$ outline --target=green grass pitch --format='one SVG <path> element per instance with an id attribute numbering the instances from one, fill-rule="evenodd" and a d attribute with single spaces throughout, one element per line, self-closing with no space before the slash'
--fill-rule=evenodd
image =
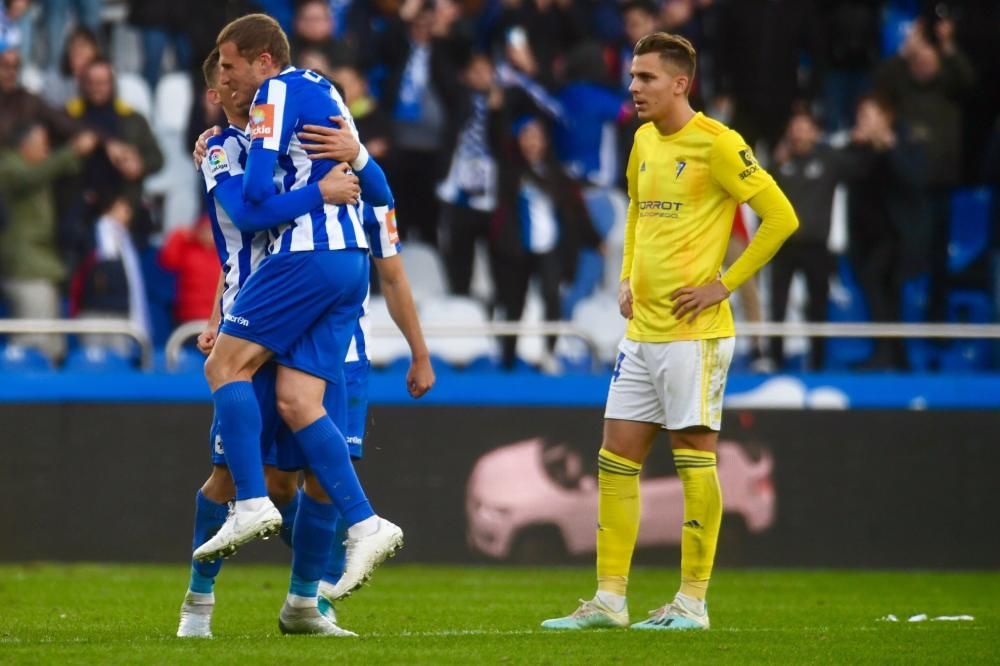
<path id="1" fill-rule="evenodd" d="M 342 625 L 361 634 L 360 640 L 280 636 L 275 620 L 286 588 L 287 568 L 230 563 L 216 585 L 215 640 L 178 640 L 173 635 L 188 573 L 183 566 L 0 565 L 0 664 L 119 664 L 271 664 L 336 662 L 367 664 L 509 664 L 880 663 L 1000 663 L 1000 573 L 876 572 L 775 570 L 771 571 L 722 570 L 714 577 L 709 601 L 713 628 L 708 632 L 665 633 L 609 630 L 570 634 L 540 630 L 540 620 L 574 610 L 578 598 L 593 594 L 593 574 L 590 568 L 532 569 L 385 565 L 371 584 L 338 606 Z M 632 574 L 630 607 L 635 622 L 675 592 L 677 573 L 674 569 L 639 568 Z M 906 622 L 907 616 L 974 614 L 973 622 Z M 900 624 L 876 621 L 890 612 L 900 617 Z"/>

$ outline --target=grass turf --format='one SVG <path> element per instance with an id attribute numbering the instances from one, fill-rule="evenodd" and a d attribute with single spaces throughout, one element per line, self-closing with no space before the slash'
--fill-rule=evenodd
<path id="1" fill-rule="evenodd" d="M 528 569 L 388 565 L 377 573 L 374 583 L 338 606 L 341 624 L 363 635 L 359 640 L 280 636 L 275 620 L 286 588 L 287 568 L 235 564 L 228 564 L 219 579 L 213 641 L 175 639 L 177 613 L 187 580 L 187 569 L 179 566 L 56 565 L 0 565 L 0 663 L 192 663 L 235 664 L 311 662 L 336 659 L 339 663 L 424 664 L 512 663 L 517 664 L 684 663 L 996 663 L 1000 656 L 1000 573 L 797 571 L 719 571 L 713 580 L 710 606 L 713 629 L 708 632 L 637 632 L 608 630 L 569 634 L 538 629 L 540 620 L 573 611 L 578 597 L 592 595 L 593 577 L 590 568 Z M 632 572 L 630 606 L 634 622 L 668 599 L 676 587 L 676 570 L 642 568 Z M 974 614 L 974 622 L 906 622 L 907 616 Z M 890 612 L 900 617 L 901 623 L 876 621 Z"/>

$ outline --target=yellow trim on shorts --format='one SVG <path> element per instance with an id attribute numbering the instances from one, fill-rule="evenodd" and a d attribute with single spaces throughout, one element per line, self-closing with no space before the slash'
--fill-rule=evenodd
<path id="1" fill-rule="evenodd" d="M 713 366 L 713 358 L 716 345 L 717 339 L 701 340 L 701 425 L 708 425 L 710 413 L 711 371 Z"/>

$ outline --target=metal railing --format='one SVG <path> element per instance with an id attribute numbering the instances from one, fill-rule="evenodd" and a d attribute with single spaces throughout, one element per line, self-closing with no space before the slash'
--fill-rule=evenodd
<path id="1" fill-rule="evenodd" d="M 531 323 L 509 322 L 489 322 L 482 324 L 456 325 L 435 324 L 424 325 L 422 329 L 425 337 L 448 338 L 529 336 L 562 336 L 578 338 L 585 344 L 592 359 L 599 359 L 599 347 L 593 337 L 572 323 L 566 322 L 539 322 Z M 166 366 L 169 371 L 175 370 L 179 362 L 181 349 L 188 340 L 199 335 L 207 325 L 207 321 L 190 321 L 175 329 L 168 339 L 165 348 Z M 373 337 L 384 337 L 403 336 L 397 328 L 389 326 L 374 326 L 370 332 Z"/>
<path id="2" fill-rule="evenodd" d="M 76 334 L 122 335 L 133 339 L 140 348 L 140 366 L 145 370 L 152 369 L 153 349 L 151 341 L 145 331 L 134 325 L 130 320 L 125 318 L 91 319 L 83 319 L 0 319 L 0 334 L 65 335 Z"/>
<path id="3" fill-rule="evenodd" d="M 737 322 L 737 334 L 743 336 L 780 337 L 951 339 L 1000 339 L 1000 324 L 864 323 L 752 322 Z M 600 346 L 593 334 L 570 322 L 487 322 L 478 324 L 430 324 L 422 326 L 424 335 L 429 338 L 499 337 L 516 336 L 564 336 L 578 338 L 586 345 L 591 357 L 598 364 L 601 360 Z M 179 361 L 180 351 L 185 342 L 201 333 L 208 322 L 195 321 L 187 323 L 176 329 L 167 341 L 166 350 L 167 370 L 175 370 Z M 373 337 L 401 337 L 401 333 L 393 326 L 374 326 L 371 332 Z"/>

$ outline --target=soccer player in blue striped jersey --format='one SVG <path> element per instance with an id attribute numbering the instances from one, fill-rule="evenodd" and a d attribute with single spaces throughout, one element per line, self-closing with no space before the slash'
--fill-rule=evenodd
<path id="1" fill-rule="evenodd" d="M 222 314 L 229 311 L 240 288 L 265 255 L 270 236 L 265 232 L 241 232 L 233 220 L 238 218 L 242 223 L 272 226 L 282 223 L 288 211 L 308 211 L 320 200 L 340 203 L 357 202 L 360 192 L 356 178 L 339 169 L 332 171 L 315 186 L 321 198 L 305 198 L 299 191 L 269 200 L 287 205 L 249 206 L 243 202 L 241 183 L 249 142 L 241 128 L 247 125 L 249 105 L 237 103 L 217 81 L 218 55 L 217 49 L 204 61 L 203 70 L 210 98 L 223 106 L 231 125 L 209 141 L 200 166 L 206 182 L 208 210 L 222 270 L 217 291 L 216 305 L 209 325 L 199 339 L 199 348 L 207 354 L 213 344 Z M 279 468 L 276 441 L 280 423 L 276 410 L 274 389 L 275 369 L 272 363 L 254 375 L 254 387 L 260 408 L 263 427 L 261 441 L 268 494 L 281 509 L 283 540 L 293 546 L 291 525 L 298 507 L 298 472 Z M 211 437 L 213 471 L 196 496 L 194 547 L 199 547 L 220 528 L 228 513 L 227 503 L 235 494 L 217 422 L 213 421 Z M 223 561 L 200 562 L 193 559 L 189 588 L 182 606 L 178 637 L 211 637 L 211 617 L 214 606 L 214 582 Z M 311 541 L 309 528 L 300 530 L 299 540 Z M 346 423 L 346 399 L 344 409 L 340 420 Z M 334 530 L 332 526 L 320 526 L 320 530 Z"/>
<path id="2" fill-rule="evenodd" d="M 342 382 L 343 362 L 368 285 L 368 251 L 355 208 L 323 206 L 276 229 L 270 253 L 239 291 L 205 367 L 219 419 L 219 430 L 230 451 L 238 446 L 240 460 L 250 461 L 258 450 L 262 423 L 250 380 L 268 359 L 277 358 L 276 392 L 278 409 L 307 462 L 306 484 L 319 484 L 333 503 L 313 502 L 312 507 L 315 520 L 334 519 L 339 513 L 349 526 L 345 573 L 340 583 L 351 590 L 361 585 L 378 565 L 402 546 L 402 529 L 376 515 L 354 471 L 345 439 L 329 416 L 323 402 L 327 381 Z M 251 107 L 251 142 L 243 183 L 244 199 L 258 206 L 279 192 L 308 188 L 334 166 L 329 162 L 305 162 L 297 158 L 305 154 L 295 136 L 297 127 L 310 120 L 325 123 L 331 114 L 351 125 L 350 116 L 333 87 L 318 75 L 290 68 L 287 38 L 272 18 L 258 14 L 243 17 L 227 25 L 216 39 L 220 54 L 220 83 L 234 89 L 233 96 L 249 96 L 266 82 L 275 97 Z M 195 551 L 194 558 L 205 561 L 233 552 L 241 544 L 268 533 L 267 523 L 277 512 L 266 493 L 259 458 L 256 467 L 229 465 L 237 489 L 235 509 L 215 535 Z M 312 576 L 294 576 L 287 603 L 282 611 L 281 627 L 294 632 L 299 618 L 308 624 L 314 613 L 321 569 Z M 295 346 L 320 350 L 330 358 L 319 367 L 299 365 L 289 354 Z M 385 204 L 386 188 L 364 192 L 373 205 Z M 364 163 L 351 164 L 360 177 L 378 166 L 364 155 Z"/>

